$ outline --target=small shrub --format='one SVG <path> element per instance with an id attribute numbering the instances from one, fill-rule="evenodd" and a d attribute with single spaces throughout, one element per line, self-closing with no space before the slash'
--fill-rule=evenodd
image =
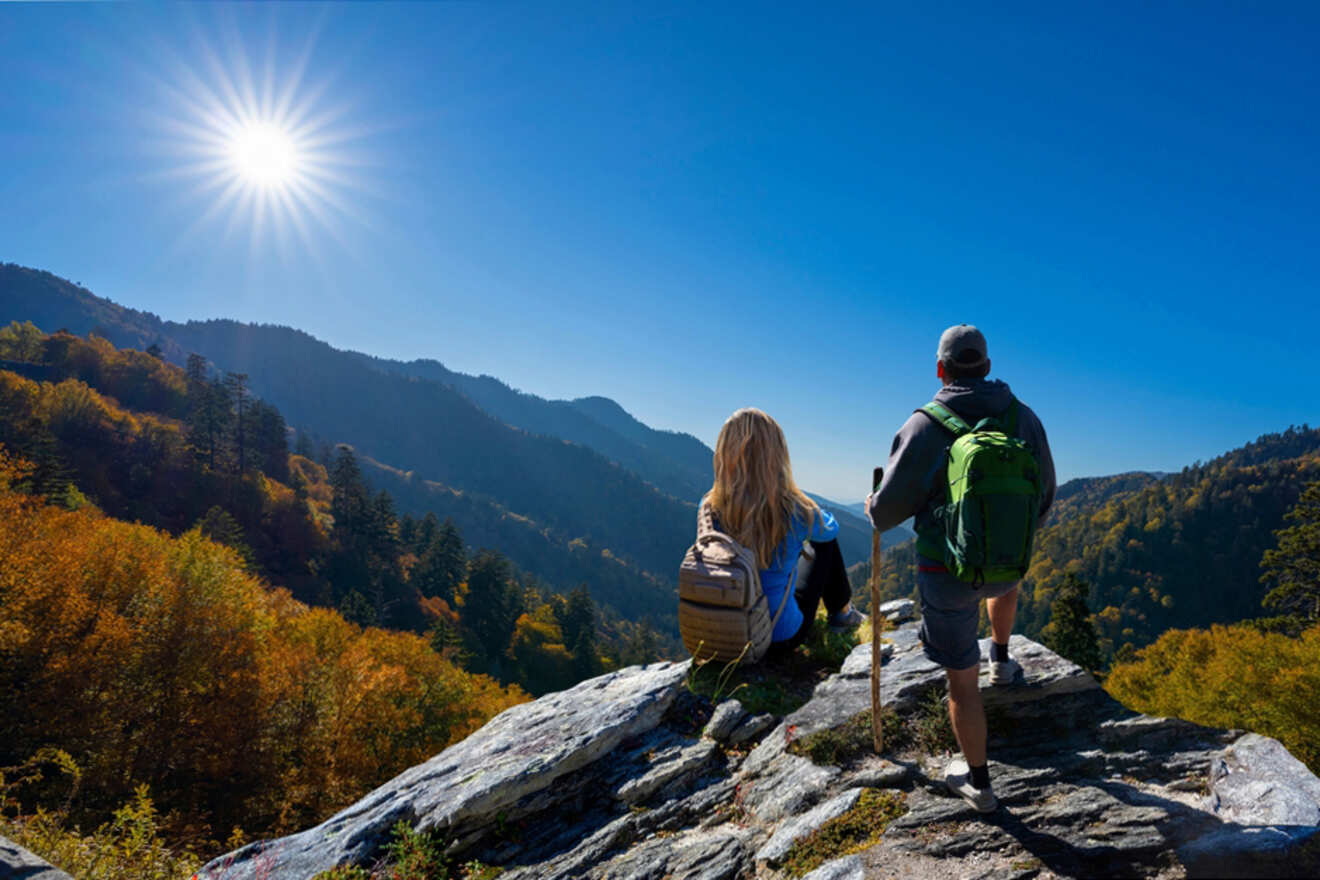
<path id="1" fill-rule="evenodd" d="M 875 844 L 891 822 L 907 812 L 905 795 L 897 792 L 865 789 L 853 809 L 827 822 L 809 836 L 795 843 L 785 856 L 783 868 L 791 877 L 801 877 L 828 861 L 846 855 L 864 850 Z"/>
<path id="2" fill-rule="evenodd" d="M 856 715 L 840 726 L 815 733 L 792 742 L 788 749 L 793 753 L 807 758 L 817 765 L 837 765 L 851 761 L 873 750 L 872 712 L 868 710 Z"/>
<path id="3" fill-rule="evenodd" d="M 39 810 L 33 815 L 0 822 L 0 832 L 80 880 L 181 880 L 192 877 L 201 866 L 203 860 L 191 853 L 171 850 L 161 838 L 155 809 L 145 786 L 139 786 L 133 800 L 116 810 L 111 820 L 85 836 L 76 828 L 67 828 L 64 814 Z"/>
<path id="4" fill-rule="evenodd" d="M 318 873 L 312 880 L 372 880 L 371 872 L 359 866 L 337 866 L 331 869 Z"/>
<path id="5" fill-rule="evenodd" d="M 449 841 L 438 832 L 419 832 L 405 821 L 400 821 L 393 827 L 391 843 L 387 844 L 385 857 L 370 869 L 357 866 L 339 866 L 316 875 L 314 880 L 492 880 L 504 871 L 502 867 L 488 865 L 476 860 L 458 863 L 444 852 Z"/>

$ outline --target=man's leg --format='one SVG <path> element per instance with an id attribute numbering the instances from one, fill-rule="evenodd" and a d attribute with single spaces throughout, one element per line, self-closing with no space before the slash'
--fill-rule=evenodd
<path id="1" fill-rule="evenodd" d="M 1008 652 L 1008 644 L 1014 625 L 1019 592 L 1016 585 L 1011 589 L 1000 596 L 987 599 L 987 613 L 990 621 L 992 640 L 990 659 L 989 680 L 991 685 L 1009 685 L 1016 681 L 1021 671 L 1020 665 L 1010 659 Z"/>
<path id="2" fill-rule="evenodd" d="M 988 813 L 997 808 L 997 800 L 992 791 L 988 773 L 986 749 L 987 732 L 985 715 L 978 682 L 979 664 L 961 669 L 946 669 L 949 695 L 949 714 L 955 734 L 963 754 L 963 759 L 954 759 L 945 771 L 945 783 L 953 793 L 961 797 L 980 813 Z"/>
<path id="3" fill-rule="evenodd" d="M 952 792 L 963 798 L 979 812 L 995 810 L 996 801 L 991 790 L 986 763 L 986 722 L 978 682 L 981 657 L 977 635 L 981 595 L 943 570 L 934 571 L 932 566 L 918 568 L 918 585 L 922 609 L 920 636 L 926 657 L 945 668 L 948 681 L 950 719 L 965 759 L 954 759 L 946 769 L 945 781 Z"/>
<path id="4" fill-rule="evenodd" d="M 977 666 L 959 670 L 947 669 L 949 702 L 949 715 L 956 738 L 969 767 L 985 765 L 987 761 L 986 741 L 987 737 L 986 720 L 978 682 L 979 662 Z"/>
<path id="5" fill-rule="evenodd" d="M 998 597 L 987 599 L 987 610 L 990 622 L 993 642 L 1002 645 L 1007 645 L 1014 627 L 1019 591 L 1016 585 L 1012 590 Z"/>

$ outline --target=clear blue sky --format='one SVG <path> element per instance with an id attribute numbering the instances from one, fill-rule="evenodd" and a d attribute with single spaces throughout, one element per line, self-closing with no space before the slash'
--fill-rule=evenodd
<path id="1" fill-rule="evenodd" d="M 857 498 L 904 417 L 933 394 L 935 341 L 945 325 L 968 320 L 987 332 L 996 373 L 1045 419 L 1062 477 L 1182 466 L 1291 423 L 1320 421 L 1320 60 L 1320 4 L 983 4 L 770 8 L 490 3 L 255 6 L 0 4 L 0 259 L 48 269 L 123 303 L 178 320 L 221 316 L 298 326 L 336 345 L 396 358 L 430 357 L 547 397 L 610 395 L 646 422 L 713 440 L 724 417 L 739 405 L 761 405 L 785 425 L 802 485 L 848 501 Z M 188 134 L 209 114 L 208 91 L 258 105 L 266 84 L 287 96 L 321 168 L 321 194 L 258 218 L 248 206 L 217 202 L 225 171 L 198 172 Z"/>

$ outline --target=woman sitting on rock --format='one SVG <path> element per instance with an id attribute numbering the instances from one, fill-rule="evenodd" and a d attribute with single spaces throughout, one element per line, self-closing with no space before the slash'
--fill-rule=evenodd
<path id="1" fill-rule="evenodd" d="M 772 613 L 779 608 L 786 589 L 794 589 L 794 602 L 788 603 L 773 630 L 770 657 L 786 655 L 806 640 L 820 601 L 824 601 L 830 627 L 837 632 L 855 628 L 867 618 L 851 606 L 851 589 L 837 539 L 838 525 L 831 513 L 820 509 L 794 482 L 784 433 L 776 421 L 760 409 L 746 408 L 736 411 L 722 426 L 714 452 L 714 484 L 702 501 L 699 516 L 712 515 L 718 528 L 757 554 L 762 589 Z"/>

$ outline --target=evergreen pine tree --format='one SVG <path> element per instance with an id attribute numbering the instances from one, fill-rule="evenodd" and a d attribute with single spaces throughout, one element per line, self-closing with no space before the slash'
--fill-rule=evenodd
<path id="1" fill-rule="evenodd" d="M 1277 547 L 1264 553 L 1261 563 L 1266 572 L 1261 578 L 1262 583 L 1274 585 L 1262 602 L 1267 607 L 1279 610 L 1304 626 L 1320 621 L 1320 480 L 1307 485 L 1296 504 L 1285 516 L 1285 521 L 1293 524 L 1276 532 Z"/>
<path id="2" fill-rule="evenodd" d="M 1075 574 L 1069 572 L 1052 598 L 1051 607 L 1051 618 L 1043 633 L 1045 644 L 1057 653 L 1090 671 L 1097 671 L 1102 663 L 1098 638 L 1087 603 L 1090 587 Z"/>
<path id="3" fill-rule="evenodd" d="M 54 437 L 44 426 L 34 424 L 30 430 L 35 436 L 25 453 L 32 463 L 33 468 L 26 481 L 32 494 L 43 496 L 48 502 L 65 507 L 73 506 L 76 494 L 72 472 L 61 453 Z"/>
<path id="4" fill-rule="evenodd" d="M 236 550 L 250 571 L 255 568 L 253 553 L 247 542 L 243 529 L 231 514 L 219 506 L 212 506 L 196 524 L 202 534 L 214 541 Z"/>
<path id="5" fill-rule="evenodd" d="M 351 542 L 365 530 L 369 503 L 366 484 L 351 447 L 341 445 L 330 469 L 329 480 L 333 491 L 331 509 L 334 520 L 334 536 L 342 544 Z"/>
<path id="6" fill-rule="evenodd" d="M 247 427 L 246 432 L 255 466 L 269 477 L 284 483 L 288 480 L 288 454 L 287 426 L 278 409 L 258 399 L 252 399 L 247 408 Z"/>
<path id="7" fill-rule="evenodd" d="M 453 605 L 456 599 L 458 587 L 467 572 L 467 555 L 461 535 L 456 525 L 448 518 L 439 526 L 434 515 L 429 512 L 418 527 L 417 541 L 423 540 L 426 533 L 433 532 L 430 541 L 422 552 L 418 563 L 413 573 L 413 584 L 422 596 L 438 596 Z"/>
<path id="8" fill-rule="evenodd" d="M 248 411 L 248 374 L 229 372 L 225 378 L 225 386 L 228 390 L 230 399 L 235 409 L 233 421 L 235 428 L 235 446 L 237 453 L 237 466 L 239 475 L 245 474 L 249 416 Z"/>
<path id="9" fill-rule="evenodd" d="M 573 655 L 575 670 L 580 679 L 590 677 L 598 671 L 599 664 L 596 647 L 596 609 L 590 597 L 587 586 L 583 584 L 569 593 L 565 602 L 554 606 L 565 644 Z"/>
<path id="10" fill-rule="evenodd" d="M 412 546 L 417 555 L 422 555 L 431 545 L 440 533 L 441 525 L 435 513 L 428 511 L 424 517 L 415 523 L 415 529 L 412 536 Z M 463 548 L 459 540 L 459 550 Z M 462 565 L 466 564 L 465 556 Z M 452 521 L 448 521 L 452 528 Z"/>
<path id="11" fill-rule="evenodd" d="M 226 435 L 233 418 L 230 390 L 226 385 L 218 381 L 202 382 L 196 389 L 198 397 L 194 405 L 193 444 L 203 451 L 209 467 L 214 471 L 224 459 Z"/>
<path id="12" fill-rule="evenodd" d="M 313 461 L 315 457 L 315 451 L 311 439 L 305 430 L 299 429 L 296 433 L 295 448 L 293 453 Z"/>
<path id="13" fill-rule="evenodd" d="M 496 551 L 483 549 L 473 559 L 468 576 L 468 592 L 463 610 L 463 621 L 473 636 L 484 660 L 483 670 L 497 676 L 501 675 L 503 658 L 508 649 L 518 618 L 523 610 L 521 593 L 512 582 L 510 565 L 507 559 Z"/>

